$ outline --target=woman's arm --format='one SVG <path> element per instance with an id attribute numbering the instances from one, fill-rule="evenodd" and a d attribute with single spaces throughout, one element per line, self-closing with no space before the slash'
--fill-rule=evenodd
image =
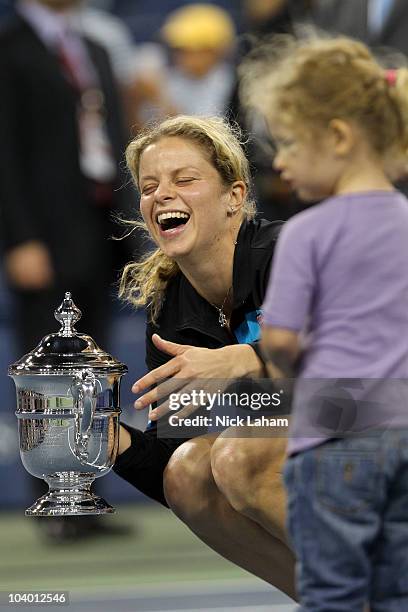
<path id="1" fill-rule="evenodd" d="M 119 456 L 123 454 L 131 445 L 131 436 L 129 430 L 124 427 L 120 427 L 119 436 L 119 441 L 118 454 Z"/>
<path id="2" fill-rule="evenodd" d="M 151 385 L 171 376 L 170 372 L 176 373 L 181 379 L 194 377 L 199 380 L 199 385 L 204 380 L 213 378 L 220 379 L 230 379 L 261 375 L 264 366 L 251 345 L 232 345 L 217 349 L 210 349 L 181 345 L 166 341 L 155 335 L 153 341 L 158 349 L 173 356 L 167 363 L 153 370 L 136 382 L 133 388 L 143 390 Z M 187 440 L 174 438 L 158 438 L 156 429 L 143 432 L 123 424 L 120 428 L 119 454 L 113 469 L 120 476 L 144 494 L 166 506 L 167 504 L 163 489 L 163 474 L 169 460 L 176 448 Z M 137 403 L 141 402 L 140 409 L 159 399 L 161 393 L 168 394 L 168 387 L 163 391 L 159 386 L 142 396 Z M 161 406 L 150 413 L 150 418 L 154 420 L 167 413 Z"/>
<path id="3" fill-rule="evenodd" d="M 218 349 L 210 349 L 179 344 L 164 340 L 155 333 L 152 339 L 158 349 L 172 356 L 168 362 L 150 372 L 137 381 L 132 387 L 133 393 L 143 393 L 135 403 L 136 409 L 144 409 L 153 403 L 161 400 L 168 396 L 170 387 L 172 392 L 180 394 L 190 392 L 194 387 L 195 380 L 200 388 L 207 381 L 216 380 L 218 387 L 221 380 L 228 384 L 233 380 L 245 377 L 261 377 L 263 372 L 263 364 L 253 348 L 248 344 L 226 346 Z M 150 419 L 154 421 L 170 412 L 169 403 L 165 401 L 150 413 Z M 198 408 L 194 406 L 188 406 L 179 412 L 177 416 L 186 417 Z M 144 393 L 148 389 L 154 385 L 153 389 Z M 171 384 L 167 380 L 171 378 Z"/>
<path id="4" fill-rule="evenodd" d="M 163 490 L 163 474 L 171 456 L 178 446 L 183 443 L 186 439 L 158 439 L 156 430 L 143 432 L 127 425 L 122 424 L 120 428 L 120 442 L 123 446 L 113 468 L 118 475 L 149 497 L 168 507 Z"/>

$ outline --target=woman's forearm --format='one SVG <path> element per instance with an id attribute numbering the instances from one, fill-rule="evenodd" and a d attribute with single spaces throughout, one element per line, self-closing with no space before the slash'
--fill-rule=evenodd
<path id="1" fill-rule="evenodd" d="M 249 377 L 256 378 L 262 377 L 264 370 L 263 363 L 254 350 L 249 344 L 238 344 L 234 345 L 230 345 L 217 350 L 224 354 L 224 357 L 228 362 L 230 369 L 230 377 L 233 378 Z"/>
<path id="2" fill-rule="evenodd" d="M 119 443 L 118 454 L 119 456 L 128 449 L 131 445 L 131 438 L 130 434 L 128 430 L 122 426 L 120 426 L 119 431 Z"/>
<path id="3" fill-rule="evenodd" d="M 144 494 L 167 507 L 163 489 L 163 474 L 169 460 L 174 451 L 185 439 L 158 438 L 156 431 L 141 431 L 127 425 L 120 427 L 120 439 L 122 439 L 122 451 L 117 458 L 113 468 L 116 473 Z"/>

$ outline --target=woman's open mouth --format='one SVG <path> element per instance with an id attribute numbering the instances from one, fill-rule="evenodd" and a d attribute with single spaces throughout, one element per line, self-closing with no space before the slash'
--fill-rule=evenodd
<path id="1" fill-rule="evenodd" d="M 187 213 L 179 211 L 172 212 L 167 212 L 158 214 L 156 218 L 159 228 L 160 234 L 164 236 L 172 236 L 181 233 L 184 229 L 190 218 L 190 215 Z"/>

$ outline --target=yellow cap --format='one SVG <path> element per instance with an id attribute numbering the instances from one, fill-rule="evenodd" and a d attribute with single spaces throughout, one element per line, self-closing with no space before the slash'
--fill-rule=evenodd
<path id="1" fill-rule="evenodd" d="M 165 41 L 170 47 L 178 48 L 199 49 L 203 48 L 218 49 L 228 48 L 232 46 L 235 36 L 235 28 L 232 20 L 227 12 L 220 7 L 209 4 L 204 4 L 199 3 L 185 6 L 171 13 L 168 17 L 162 29 L 162 34 Z"/>

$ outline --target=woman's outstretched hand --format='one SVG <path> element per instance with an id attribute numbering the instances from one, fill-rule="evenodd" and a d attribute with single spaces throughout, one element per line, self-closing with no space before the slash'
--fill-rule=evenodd
<path id="1" fill-rule="evenodd" d="M 203 398 L 205 393 L 221 391 L 229 385 L 232 380 L 247 376 L 258 376 L 261 371 L 261 363 L 251 345 L 241 344 L 231 345 L 217 349 L 210 349 L 179 344 L 162 339 L 159 335 L 155 334 L 151 338 L 157 348 L 172 357 L 167 363 L 153 370 L 135 382 L 132 388 L 133 393 L 142 394 L 135 403 L 135 409 L 142 409 L 154 402 L 159 402 L 165 398 L 168 399 L 150 413 L 150 420 L 157 420 L 171 411 L 169 396 L 176 393 L 180 399 L 183 393 L 185 398 L 193 396 Z M 177 412 L 177 417 L 181 419 L 188 416 L 200 407 L 196 402 L 187 404 Z M 153 385 L 157 385 L 147 393 L 142 393 Z"/>

